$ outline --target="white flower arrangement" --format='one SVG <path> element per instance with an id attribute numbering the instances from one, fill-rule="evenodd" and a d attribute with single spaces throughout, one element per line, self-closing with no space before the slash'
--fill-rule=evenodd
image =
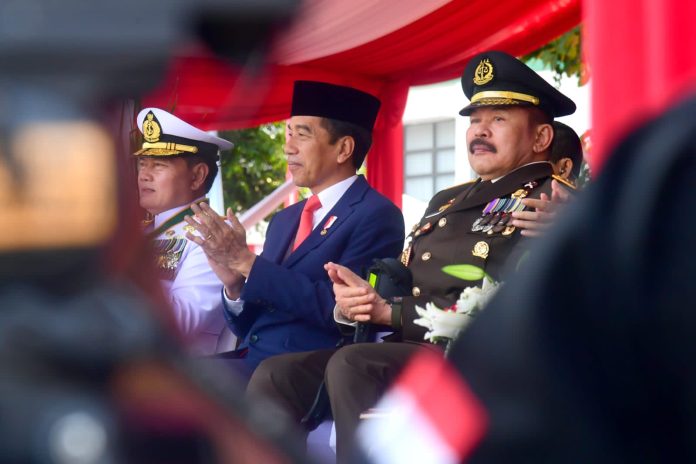
<path id="1" fill-rule="evenodd" d="M 416 311 L 420 317 L 413 322 L 428 329 L 423 339 L 434 343 L 442 341 L 448 342 L 454 339 L 486 305 L 497 291 L 501 284 L 493 280 L 482 270 L 473 266 L 462 265 L 455 267 L 453 266 L 443 269 L 446 273 L 462 277 L 462 266 L 466 266 L 466 280 L 483 279 L 481 287 L 475 286 L 465 288 L 453 308 L 445 310 L 438 307 L 431 302 L 426 304 L 426 309 L 416 306 Z"/>

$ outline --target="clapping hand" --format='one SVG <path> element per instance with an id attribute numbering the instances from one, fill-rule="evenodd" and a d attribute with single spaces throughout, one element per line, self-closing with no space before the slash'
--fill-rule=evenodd
<path id="1" fill-rule="evenodd" d="M 550 199 L 545 193 L 542 193 L 539 199 L 526 198 L 521 201 L 530 210 L 512 212 L 513 221 L 510 225 L 520 228 L 522 236 L 536 237 L 541 236 L 551 224 L 555 221 L 557 213 L 563 206 L 569 202 L 571 198 L 571 194 L 555 180 L 552 181 L 552 194 Z"/>
<path id="2" fill-rule="evenodd" d="M 246 230 L 229 208 L 226 219 L 220 216 L 206 203 L 191 205 L 194 217 L 186 216 L 185 221 L 197 231 L 199 236 L 187 231 L 186 237 L 200 246 L 206 255 L 213 270 L 223 283 L 229 295 L 234 297 L 244 279 L 248 276 L 256 256 L 249 249 L 246 242 Z"/>

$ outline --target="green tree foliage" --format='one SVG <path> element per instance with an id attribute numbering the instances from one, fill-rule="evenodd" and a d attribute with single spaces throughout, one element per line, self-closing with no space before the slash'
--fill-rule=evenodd
<path id="1" fill-rule="evenodd" d="M 533 66 L 540 63 L 543 68 L 552 69 L 555 81 L 558 87 L 564 74 L 569 77 L 577 77 L 579 86 L 586 84 L 589 77 L 587 70 L 582 61 L 582 26 L 579 25 L 538 49 L 522 58 L 522 60 Z M 576 183 L 579 189 L 590 181 L 590 173 L 588 164 L 584 162 Z M 582 140 L 586 151 L 588 141 Z M 585 134 L 580 134 L 583 139 Z"/>
<path id="2" fill-rule="evenodd" d="M 220 132 L 219 136 L 231 141 L 235 145 L 232 149 L 221 153 L 221 166 L 224 200 L 226 207 L 231 207 L 236 212 L 244 211 L 265 197 L 284 182 L 286 169 L 285 157 L 283 152 L 284 136 L 284 123 L 273 123 L 254 128 Z"/>
<path id="3" fill-rule="evenodd" d="M 585 72 L 582 62 L 582 41 L 581 26 L 577 26 L 564 34 L 533 52 L 523 57 L 522 60 L 526 62 L 537 60 L 541 61 L 545 67 L 554 71 L 557 85 L 564 74 L 569 77 L 576 76 L 580 85 L 586 84 Z"/>

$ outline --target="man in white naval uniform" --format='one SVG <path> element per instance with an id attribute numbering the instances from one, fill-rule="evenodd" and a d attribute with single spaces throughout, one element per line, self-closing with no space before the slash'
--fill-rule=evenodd
<path id="1" fill-rule="evenodd" d="M 169 295 L 177 324 L 186 341 L 188 351 L 194 355 L 209 355 L 218 352 L 218 345 L 227 335 L 228 331 L 224 320 L 220 296 L 222 284 L 212 270 L 202 249 L 195 243 L 186 239 L 185 234 L 190 227 L 184 221 L 184 215 L 191 215 L 190 204 L 204 201 L 217 173 L 218 150 L 225 150 L 232 147 L 231 143 L 196 128 L 165 111 L 157 108 L 145 108 L 138 114 L 137 122 L 144 139 L 142 149 L 133 154 L 137 160 L 140 205 L 155 217 L 146 229 L 146 234 L 152 239 L 156 252 L 157 263 L 165 290 Z"/>

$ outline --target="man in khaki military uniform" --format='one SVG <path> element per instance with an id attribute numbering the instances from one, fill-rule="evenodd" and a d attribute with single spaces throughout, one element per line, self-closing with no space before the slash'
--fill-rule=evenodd
<path id="1" fill-rule="evenodd" d="M 455 303 L 464 288 L 479 283 L 464 281 L 444 274 L 440 269 L 449 264 L 471 264 L 481 267 L 496 280 L 504 280 L 503 270 L 506 265 L 516 266 L 524 257 L 525 243 L 513 213 L 537 206 L 541 194 L 551 195 L 553 170 L 548 160 L 553 137 L 552 118 L 573 113 L 576 105 L 520 61 L 502 52 L 487 52 L 473 58 L 464 71 L 462 82 L 464 91 L 471 103 L 459 113 L 470 118 L 470 126 L 467 132 L 470 165 L 481 177 L 475 181 L 439 192 L 430 202 L 423 218 L 412 230 L 402 260 L 410 269 L 413 279 L 412 294 L 394 301 L 385 301 L 363 280 L 345 267 L 330 263 L 326 267 L 334 283 L 337 305 L 336 320 L 340 323 L 371 322 L 390 326 L 395 330 L 392 340 L 412 343 L 357 344 L 334 350 L 298 354 L 269 359 L 258 368 L 249 386 L 250 392 L 268 394 L 298 417 L 309 408 L 317 385 L 325 378 L 336 423 L 338 459 L 340 463 L 350 459 L 350 442 L 361 412 L 373 405 L 423 340 L 424 329 L 412 323 L 417 317 L 414 306 L 433 302 L 440 307 L 448 307 Z"/>

